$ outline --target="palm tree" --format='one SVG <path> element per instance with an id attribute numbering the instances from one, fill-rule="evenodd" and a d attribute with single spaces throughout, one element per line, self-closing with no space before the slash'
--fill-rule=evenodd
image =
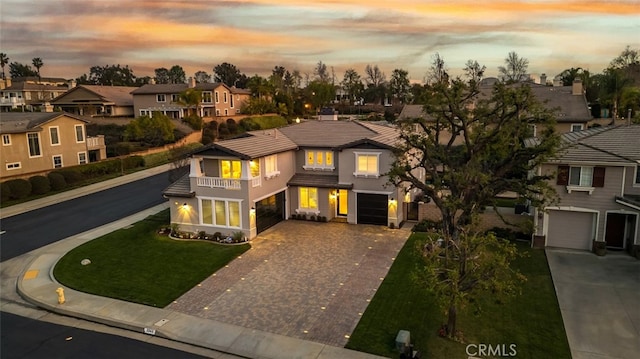
<path id="1" fill-rule="evenodd" d="M 44 65 L 42 59 L 38 57 L 32 59 L 32 63 L 35 68 L 39 79 L 40 79 L 40 68 Z"/>
<path id="2" fill-rule="evenodd" d="M 3 80 L 6 79 L 5 72 L 5 66 L 9 63 L 9 59 L 5 53 L 0 53 L 0 65 L 2 69 L 2 78 Z"/>
<path id="3" fill-rule="evenodd" d="M 200 117 L 200 105 L 202 101 L 202 94 L 200 90 L 189 88 L 179 94 L 178 98 L 177 103 L 187 108 L 187 116 L 191 116 L 193 113 L 192 109 L 195 109 L 195 115 Z"/>

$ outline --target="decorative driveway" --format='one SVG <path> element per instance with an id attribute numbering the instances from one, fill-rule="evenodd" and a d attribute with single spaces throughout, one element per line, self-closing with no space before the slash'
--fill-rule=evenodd
<path id="1" fill-rule="evenodd" d="M 588 252 L 553 249 L 546 252 L 573 359 L 634 359 L 640 357 L 640 261 L 626 254 L 611 252 L 602 258 Z"/>
<path id="2" fill-rule="evenodd" d="M 323 343 L 335 346 L 344 346 L 410 233 L 409 227 L 397 229 L 368 225 L 353 225 L 341 223 L 320 223 L 289 220 L 280 223 L 263 233 L 251 242 L 251 249 L 179 298 L 166 308 L 188 314 L 254 329 Z"/>

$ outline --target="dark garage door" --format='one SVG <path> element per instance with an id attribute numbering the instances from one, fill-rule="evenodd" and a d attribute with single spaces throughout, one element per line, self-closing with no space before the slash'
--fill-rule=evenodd
<path id="1" fill-rule="evenodd" d="M 373 224 L 386 226 L 388 223 L 388 195 L 375 194 L 357 193 L 357 223 L 362 224 Z"/>
<path id="2" fill-rule="evenodd" d="M 256 203 L 256 222 L 257 232 L 259 233 L 278 223 L 284 219 L 284 204 L 285 196 L 284 191 L 264 199 Z"/>

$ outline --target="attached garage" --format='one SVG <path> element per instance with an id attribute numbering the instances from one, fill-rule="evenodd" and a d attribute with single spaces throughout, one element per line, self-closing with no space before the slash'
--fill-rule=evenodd
<path id="1" fill-rule="evenodd" d="M 257 234 L 271 227 L 284 219 L 284 211 L 285 191 L 279 193 L 258 201 L 255 205 L 256 213 L 256 224 Z"/>
<path id="2" fill-rule="evenodd" d="M 547 246 L 572 249 L 591 250 L 592 242 L 595 234 L 594 231 L 596 219 L 596 213 L 590 212 L 564 211 L 562 210 L 549 210 L 548 215 Z"/>
<path id="3" fill-rule="evenodd" d="M 382 225 L 386 226 L 388 223 L 388 196 L 384 194 L 357 193 L 357 224 L 367 224 Z"/>

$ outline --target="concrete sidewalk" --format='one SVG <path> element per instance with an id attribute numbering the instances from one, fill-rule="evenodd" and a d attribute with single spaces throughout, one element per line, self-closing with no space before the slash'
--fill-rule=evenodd
<path id="1" fill-rule="evenodd" d="M 53 277 L 52 272 L 55 265 L 62 256 L 72 249 L 95 238 L 139 221 L 166 208 L 169 204 L 162 204 L 123 219 L 54 243 L 44 248 L 43 253 L 27 266 L 17 281 L 18 292 L 26 300 L 42 308 L 60 314 L 169 339 L 188 344 L 208 348 L 235 355 L 252 358 L 381 358 L 377 356 L 323 344 L 242 327 L 180 313 L 172 310 L 158 308 L 82 293 L 60 285 Z M 64 288 L 66 302 L 59 305 L 56 288 Z"/>

